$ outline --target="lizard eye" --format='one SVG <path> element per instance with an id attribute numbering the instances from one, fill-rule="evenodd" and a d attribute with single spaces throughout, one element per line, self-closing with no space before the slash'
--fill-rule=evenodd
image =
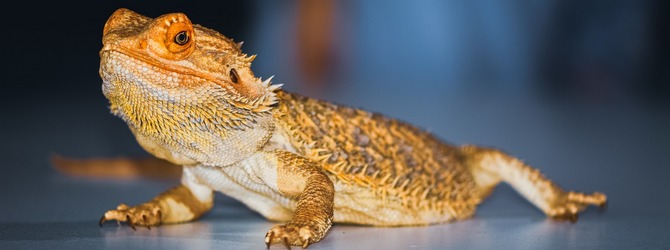
<path id="1" fill-rule="evenodd" d="M 172 23 L 167 29 L 165 38 L 164 42 L 165 46 L 170 53 L 174 55 L 177 54 L 182 54 L 178 57 L 187 57 L 194 49 L 194 44 L 195 40 L 193 27 L 191 25 L 186 19 L 182 21 Z"/>
<path id="2" fill-rule="evenodd" d="M 154 41 L 146 45 L 149 49 L 162 58 L 172 60 L 183 60 L 189 57 L 195 49 L 196 46 L 197 36 L 193 26 L 189 19 L 184 14 L 178 13 L 168 14 L 158 17 L 152 21 L 146 29 L 142 31 L 147 40 Z"/>
<path id="3" fill-rule="evenodd" d="M 234 68 L 230 70 L 229 75 L 230 78 L 232 82 L 237 84 L 239 81 L 239 77 L 237 72 Z"/>
<path id="4" fill-rule="evenodd" d="M 177 33 L 174 38 L 174 42 L 179 45 L 184 45 L 188 43 L 189 39 L 189 37 L 187 31 L 182 31 L 178 33 Z"/>

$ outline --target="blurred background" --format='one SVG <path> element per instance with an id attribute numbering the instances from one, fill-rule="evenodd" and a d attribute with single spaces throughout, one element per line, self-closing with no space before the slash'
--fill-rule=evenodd
<path id="1" fill-rule="evenodd" d="M 195 22 L 217 30 L 238 41 L 245 41 L 245 53 L 260 54 L 253 67 L 259 76 L 276 75 L 278 81 L 286 83 L 288 89 L 326 95 L 332 91 L 363 86 L 374 92 L 399 89 L 425 88 L 432 95 L 468 91 L 499 95 L 526 93 L 538 94 L 543 98 L 563 98 L 592 102 L 613 102 L 625 100 L 668 103 L 670 93 L 668 78 L 668 54 L 667 3 L 663 1 L 568 1 L 546 0 L 525 3 L 517 1 L 469 1 L 465 3 L 454 1 L 327 1 L 219 1 L 215 3 L 166 3 L 118 1 L 73 4 L 45 2 L 35 6 L 29 3 L 21 3 L 5 12 L 11 22 L 4 29 L 8 37 L 2 40 L 4 78 L 40 84 L 4 84 L 2 93 L 12 98 L 19 91 L 31 90 L 32 94 L 17 99 L 53 97 L 55 102 L 64 99 L 101 98 L 90 94 L 80 97 L 83 91 L 97 88 L 97 70 L 102 26 L 111 12 L 122 6 L 152 17 L 171 12 L 184 12 Z"/>
<path id="2" fill-rule="evenodd" d="M 558 1 L 337 1 L 259 1 L 173 2 L 89 1 L 81 3 L 47 2 L 17 2 L 14 7 L 5 7 L 0 68 L 0 104 L 4 107 L 0 121 L 0 194 L 4 199 L 0 211 L 0 243 L 22 245 L 13 240 L 77 238 L 73 233 L 53 236 L 51 231 L 73 226 L 91 238 L 110 235 L 89 226 L 106 210 L 122 202 L 135 203 L 145 201 L 175 182 L 171 181 L 121 181 L 73 179 L 54 172 L 48 158 L 55 153 L 73 157 L 146 156 L 121 120 L 109 114 L 98 74 L 102 28 L 108 16 L 121 6 L 153 18 L 169 12 L 184 12 L 195 23 L 211 28 L 237 41 L 244 41 L 244 52 L 258 55 L 252 67 L 257 76 L 271 76 L 287 90 L 381 113 L 413 123 L 453 143 L 474 143 L 498 147 L 526 160 L 565 187 L 586 191 L 603 191 L 610 196 L 611 208 L 605 216 L 586 219 L 637 232 L 653 246 L 667 245 L 666 228 L 658 223 L 670 221 L 670 187 L 664 183 L 670 171 L 670 67 L 667 1 Z M 543 216 L 507 187 L 502 186 L 477 214 L 482 218 L 527 218 L 530 213 L 539 221 Z M 600 243 L 636 247 L 628 233 L 595 224 Z M 578 247 L 582 238 L 556 228 L 574 241 L 551 241 Z M 30 223 L 55 222 L 40 232 Z M 557 233 L 551 226 L 547 234 Z"/>

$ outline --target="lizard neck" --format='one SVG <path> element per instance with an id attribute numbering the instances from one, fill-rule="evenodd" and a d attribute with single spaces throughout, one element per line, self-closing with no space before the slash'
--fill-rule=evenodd
<path id="1" fill-rule="evenodd" d="M 111 112 L 122 118 L 128 125 L 142 147 L 155 156 L 180 165 L 190 165 L 199 164 L 220 167 L 232 165 L 250 156 L 262 148 L 273 134 L 275 125 L 270 110 L 258 112 L 241 106 L 228 100 L 223 91 L 213 91 L 209 88 L 192 88 L 188 91 L 181 90 L 180 86 L 155 88 L 150 88 L 139 82 L 130 81 L 123 83 L 124 88 L 111 88 L 122 84 L 116 83 L 106 83 L 103 87 L 106 96 L 109 100 Z"/>

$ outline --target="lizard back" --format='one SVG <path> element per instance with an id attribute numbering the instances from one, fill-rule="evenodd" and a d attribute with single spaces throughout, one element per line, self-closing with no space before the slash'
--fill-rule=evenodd
<path id="1" fill-rule="evenodd" d="M 459 149 L 443 142 L 428 132 L 398 120 L 379 114 L 280 91 L 278 95 L 279 103 L 274 114 L 276 127 L 284 130 L 291 144 L 298 153 L 314 161 L 321 162 L 324 169 L 336 185 L 352 188 L 352 199 L 356 199 L 358 191 L 369 190 L 387 206 L 394 204 L 402 211 L 417 211 L 417 217 L 430 217 L 409 224 L 424 224 L 470 217 L 479 201 L 474 180 L 468 170 L 463 166 Z M 446 216 L 436 216 L 435 212 Z M 430 214 L 421 216 L 421 212 Z"/>

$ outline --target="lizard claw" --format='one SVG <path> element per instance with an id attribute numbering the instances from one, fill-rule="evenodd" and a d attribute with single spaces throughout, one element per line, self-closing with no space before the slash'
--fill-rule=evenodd
<path id="1" fill-rule="evenodd" d="M 288 241 L 288 238 L 287 237 L 283 237 L 283 245 L 289 250 L 291 250 L 291 246 Z"/>
<path id="2" fill-rule="evenodd" d="M 268 250 L 269 249 L 271 244 L 271 240 L 273 237 L 274 236 L 274 232 L 273 231 L 270 231 L 266 234 L 265 241 L 266 244 Z"/>
<path id="3" fill-rule="evenodd" d="M 143 213 L 142 218 L 142 219 L 144 223 L 149 230 L 151 230 L 151 227 L 147 220 L 146 214 L 145 216 Z"/>
<path id="4" fill-rule="evenodd" d="M 99 226 L 102 227 L 103 225 L 107 220 L 105 215 L 104 215 L 100 218 L 99 222 Z"/>
<path id="5" fill-rule="evenodd" d="M 163 225 L 162 224 L 162 215 L 161 210 L 158 210 L 157 212 L 158 222 L 157 226 Z"/>
<path id="6" fill-rule="evenodd" d="M 132 229 L 136 231 L 136 228 L 130 217 L 130 215 L 126 215 L 127 223 Z"/>
<path id="7" fill-rule="evenodd" d="M 605 202 L 598 206 L 599 207 L 599 211 L 603 213 L 607 211 L 608 207 L 608 203 L 606 200 Z"/>

